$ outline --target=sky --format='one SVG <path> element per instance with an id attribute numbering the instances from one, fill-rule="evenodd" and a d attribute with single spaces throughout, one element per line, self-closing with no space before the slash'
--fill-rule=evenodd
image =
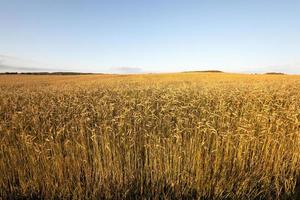
<path id="1" fill-rule="evenodd" d="M 0 0 L 0 71 L 70 71 L 116 73 L 137 73 L 191 71 L 196 70 L 220 70 L 228 72 L 259 72 L 278 71 L 288 73 L 300 73 L 300 0 L 294 0 L 173 0 L 51 0 Z"/>

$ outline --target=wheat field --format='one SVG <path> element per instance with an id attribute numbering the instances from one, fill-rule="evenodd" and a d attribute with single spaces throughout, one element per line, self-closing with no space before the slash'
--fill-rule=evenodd
<path id="1" fill-rule="evenodd" d="M 0 75 L 0 199 L 184 199 L 300 199 L 300 76 L 284 75 L 251 75 L 216 73 L 175 73 L 171 74 L 128 75 L 86 75 L 70 76 L 48 75 Z"/>

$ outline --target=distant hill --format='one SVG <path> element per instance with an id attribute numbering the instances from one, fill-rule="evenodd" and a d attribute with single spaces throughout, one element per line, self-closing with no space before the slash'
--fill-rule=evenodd
<path id="1" fill-rule="evenodd" d="M 181 73 L 225 73 L 225 72 L 218 70 L 202 70 L 200 71 L 185 71 Z"/>
<path id="2" fill-rule="evenodd" d="M 264 74 L 268 75 L 286 75 L 284 73 L 280 72 L 268 72 Z"/>

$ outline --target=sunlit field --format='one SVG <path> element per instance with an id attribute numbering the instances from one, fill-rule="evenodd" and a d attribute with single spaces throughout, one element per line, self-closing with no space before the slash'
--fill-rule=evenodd
<path id="1" fill-rule="evenodd" d="M 76 76 L 42 75 L 0 75 L 0 199 L 32 198 L 51 199 L 57 198 L 74 199 L 235 199 L 300 199 L 300 76 L 282 75 L 245 75 L 218 73 L 177 73 L 179 74 L 121 75 L 80 75 Z"/>

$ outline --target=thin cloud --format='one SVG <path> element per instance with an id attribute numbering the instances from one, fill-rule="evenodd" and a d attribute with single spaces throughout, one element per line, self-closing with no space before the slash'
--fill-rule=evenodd
<path id="1" fill-rule="evenodd" d="M 43 71 L 49 71 L 49 69 L 42 68 L 26 67 L 22 67 L 14 66 L 4 65 L 0 63 L 0 72 L 35 72 L 40 71 L 38 72 Z"/>
<path id="2" fill-rule="evenodd" d="M 120 73 L 129 74 L 144 73 L 143 69 L 138 67 L 114 67 L 116 68 L 112 68 L 111 71 L 114 73 Z"/>
<path id="3" fill-rule="evenodd" d="M 267 67 L 267 70 L 270 71 L 281 72 L 291 74 L 299 74 L 300 70 L 300 64 L 298 63 L 296 63 L 292 65 L 290 64 L 288 65 L 274 66 Z"/>
<path id="4" fill-rule="evenodd" d="M 290 64 L 276 65 L 255 67 L 249 67 L 249 69 L 247 70 L 242 71 L 238 71 L 236 72 L 245 73 L 258 73 L 262 74 L 263 73 L 274 72 L 278 73 L 293 74 L 300 74 L 300 63 L 293 63 L 295 64 Z"/>
<path id="5" fill-rule="evenodd" d="M 2 55 L 0 55 L 0 72 L 28 72 L 53 71 L 56 69 L 49 67 L 49 65 L 45 64 L 30 60 L 20 58 L 12 56 Z"/>

